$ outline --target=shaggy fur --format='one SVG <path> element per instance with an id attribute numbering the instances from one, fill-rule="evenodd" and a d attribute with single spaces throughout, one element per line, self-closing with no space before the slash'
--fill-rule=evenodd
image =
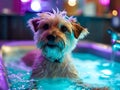
<path id="1" fill-rule="evenodd" d="M 65 77 L 68 78 L 74 79 L 78 78 L 78 76 L 77 72 L 75 68 L 71 62 L 69 55 L 65 57 L 63 62 L 61 63 L 56 62 L 52 62 L 48 60 L 43 56 L 38 57 L 33 67 L 33 72 L 31 77 L 38 78 L 60 78 L 58 77 L 65 78 Z"/>
<path id="2" fill-rule="evenodd" d="M 60 12 L 59 10 L 55 11 L 54 9 L 53 12 L 54 13 L 49 12 L 39 13 L 37 17 L 34 18 L 29 20 L 28 24 L 33 32 L 34 34 L 34 39 L 37 46 L 40 51 L 39 55 L 37 56 L 35 61 L 33 67 L 31 78 L 37 79 L 44 78 L 64 78 L 68 78 L 73 80 L 77 80 L 80 79 L 78 75 L 78 73 L 73 64 L 70 57 L 71 52 L 75 47 L 77 43 L 78 40 L 84 38 L 88 33 L 87 29 L 86 29 L 76 22 L 76 18 L 70 17 L 67 16 L 65 11 Z M 80 80 L 79 82 L 81 82 Z M 106 88 L 105 90 L 107 90 Z"/>

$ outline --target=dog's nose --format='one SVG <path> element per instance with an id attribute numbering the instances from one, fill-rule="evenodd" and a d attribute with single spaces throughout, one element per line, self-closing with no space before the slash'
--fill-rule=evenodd
<path id="1" fill-rule="evenodd" d="M 48 35 L 47 38 L 49 41 L 55 41 L 55 38 L 57 38 L 53 35 Z"/>
<path id="2" fill-rule="evenodd" d="M 60 61 L 56 60 L 53 62 L 60 63 Z"/>

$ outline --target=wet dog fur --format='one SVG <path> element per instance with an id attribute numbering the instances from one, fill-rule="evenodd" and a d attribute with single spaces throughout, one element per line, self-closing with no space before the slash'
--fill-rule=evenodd
<path id="1" fill-rule="evenodd" d="M 35 61 L 33 65 L 33 68 L 31 78 L 35 79 L 50 78 L 68 78 L 72 80 L 81 84 L 83 82 L 80 80 L 80 76 L 79 78 L 78 73 L 72 62 L 71 53 L 74 48 L 75 48 L 78 41 L 78 40 L 83 38 L 89 33 L 86 28 L 82 27 L 79 23 L 78 24 L 76 18 L 70 17 L 68 17 L 66 12 L 64 11 L 60 12 L 62 11 L 56 10 L 58 11 L 53 10 L 53 13 L 49 12 L 39 13 L 37 16 L 37 17 L 30 19 L 28 22 L 29 27 L 30 27 L 34 34 L 34 40 L 38 49 L 39 49 L 39 54 L 40 55 L 36 54 Z M 97 88 L 93 88 L 93 90 L 108 90 L 107 88 L 103 88 L 101 89 Z M 29 56 L 28 54 L 27 58 Z"/>

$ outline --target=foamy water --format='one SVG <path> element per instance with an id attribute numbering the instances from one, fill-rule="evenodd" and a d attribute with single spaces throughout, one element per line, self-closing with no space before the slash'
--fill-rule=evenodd
<path id="1" fill-rule="evenodd" d="M 75 61 L 73 61 L 76 67 L 76 68 L 79 72 L 79 74 L 81 78 L 85 82 L 93 85 L 94 86 L 102 87 L 105 86 L 111 86 L 112 88 L 112 90 L 120 90 L 120 72 L 119 67 L 120 69 L 120 64 L 116 62 L 114 62 L 114 67 L 111 68 L 111 67 L 108 60 L 106 60 L 103 58 L 95 56 L 96 55 L 88 54 L 75 53 L 73 54 L 74 60 Z M 9 83 L 11 90 L 23 90 L 27 88 L 30 88 L 31 86 L 30 82 L 33 80 L 29 80 L 31 73 L 31 68 L 27 67 L 24 63 L 19 60 L 16 61 L 7 63 L 6 65 L 7 69 L 8 76 L 9 80 Z M 67 79 L 55 79 L 57 80 L 49 79 L 43 79 L 38 82 L 39 85 L 36 87 L 40 88 L 37 90 L 82 90 L 82 86 L 78 86 L 69 80 Z M 9 57 L 10 61 L 14 58 L 10 57 Z M 86 90 L 90 90 L 88 89 L 83 89 Z"/>

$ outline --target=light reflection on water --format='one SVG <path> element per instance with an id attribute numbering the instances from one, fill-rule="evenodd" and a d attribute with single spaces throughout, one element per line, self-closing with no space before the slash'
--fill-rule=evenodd
<path id="1" fill-rule="evenodd" d="M 79 71 L 79 76 L 80 74 L 81 79 L 83 79 L 83 81 L 89 83 L 94 85 L 92 86 L 96 86 L 97 85 L 101 87 L 102 86 L 110 86 L 114 89 L 112 90 L 119 90 L 120 84 L 120 72 L 119 67 L 120 69 L 120 64 L 115 62 L 114 63 L 114 67 L 109 67 L 109 63 L 108 65 L 106 64 L 110 61 L 106 60 L 103 58 L 95 56 L 96 55 L 81 53 L 75 53 L 73 54 L 74 60 L 75 61 L 73 61 L 75 65 L 77 70 Z M 27 67 L 24 63 L 17 60 L 15 63 L 15 61 L 13 62 L 7 63 L 6 68 L 7 66 L 7 70 L 10 86 L 12 90 L 23 90 L 31 86 L 30 83 L 29 77 L 30 77 L 31 68 Z M 66 79 L 62 80 L 59 79 L 55 81 L 48 79 L 50 80 L 41 80 L 41 82 L 39 84 L 39 90 L 69 90 L 73 90 L 77 87 L 73 84 L 72 85 L 70 81 Z M 8 58 L 12 59 L 10 61 L 14 58 L 10 57 Z M 80 90 L 80 86 L 79 89 L 77 90 Z"/>

